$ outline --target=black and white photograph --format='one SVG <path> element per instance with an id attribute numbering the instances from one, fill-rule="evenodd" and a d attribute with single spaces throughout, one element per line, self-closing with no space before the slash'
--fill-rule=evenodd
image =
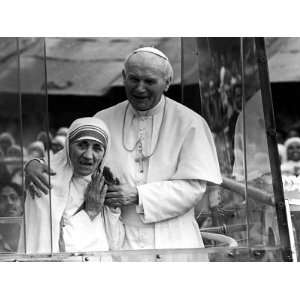
<path id="1" fill-rule="evenodd" d="M 299 257 L 300 165 L 300 127 L 297 102 L 288 100 L 287 95 L 299 93 L 300 68 L 295 67 L 295 63 L 300 57 L 294 50 L 300 48 L 300 38 L 292 37 L 156 37 L 91 37 L 3 38 L 0 42 L 2 68 L 0 77 L 1 105 L 0 125 L 1 167 L 0 211 L 1 215 L 1 260 L 8 261 L 151 261 L 211 261 L 218 262 L 297 261 Z"/>
<path id="2" fill-rule="evenodd" d="M 201 296 L 219 299 L 225 286 L 233 289 L 223 294 L 226 299 L 250 295 L 269 285 L 271 296 L 276 284 L 293 277 L 292 270 L 300 260 L 300 101 L 300 33 L 296 32 L 295 12 L 291 12 L 291 27 L 273 26 L 274 18 L 281 24 L 286 20 L 274 17 L 281 11 L 263 11 L 256 2 L 241 11 L 222 10 L 226 5 L 196 6 L 195 2 L 187 3 L 112 2 L 111 7 L 97 3 L 95 11 L 88 3 L 52 3 L 27 15 L 25 11 L 15 9 L 14 25 L 9 25 L 0 32 L 0 264 L 4 267 L 0 281 L 19 299 L 26 295 L 5 281 L 15 276 L 36 296 L 47 289 L 46 299 L 73 298 L 89 298 L 99 293 L 108 298 L 142 297 L 146 299 L 192 299 Z M 290 293 L 279 292 L 285 297 Z"/>

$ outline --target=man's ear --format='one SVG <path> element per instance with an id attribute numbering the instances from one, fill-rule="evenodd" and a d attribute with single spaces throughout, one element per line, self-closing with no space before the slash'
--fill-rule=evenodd
<path id="1" fill-rule="evenodd" d="M 124 69 L 123 68 L 122 73 L 123 80 L 124 82 L 126 78 L 126 74 Z"/>
<path id="2" fill-rule="evenodd" d="M 171 78 L 170 77 L 166 79 L 166 85 L 164 91 L 165 92 L 167 92 L 170 86 L 171 82 Z"/>

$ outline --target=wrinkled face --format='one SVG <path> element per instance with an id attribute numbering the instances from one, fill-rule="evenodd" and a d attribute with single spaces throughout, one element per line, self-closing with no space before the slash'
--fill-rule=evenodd
<path id="1" fill-rule="evenodd" d="M 300 160 L 300 144 L 296 142 L 297 143 L 293 143 L 288 146 L 287 151 L 287 160 L 298 161 Z"/>
<path id="2" fill-rule="evenodd" d="M 136 110 L 143 111 L 153 108 L 160 100 L 163 92 L 167 91 L 170 84 L 170 79 L 166 78 L 165 69 L 165 63 L 162 58 L 150 53 L 138 53 L 130 57 L 122 73 L 126 92 L 129 101 Z"/>
<path id="3" fill-rule="evenodd" d="M 21 197 L 18 194 L 13 188 L 9 186 L 6 186 L 1 190 L 0 195 L 0 204 L 1 202 L 0 211 L 0 215 L 8 217 L 14 217 L 21 216 L 23 212 L 23 209 Z"/>
<path id="4" fill-rule="evenodd" d="M 102 160 L 105 152 L 104 147 L 102 144 L 94 140 L 84 139 L 85 140 L 75 141 L 69 146 L 70 159 L 74 169 L 74 174 L 81 176 L 86 176 L 92 174 L 96 169 L 98 165 Z"/>

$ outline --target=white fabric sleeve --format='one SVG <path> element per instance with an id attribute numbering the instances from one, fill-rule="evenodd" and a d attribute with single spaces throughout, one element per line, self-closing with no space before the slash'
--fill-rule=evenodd
<path id="1" fill-rule="evenodd" d="M 104 207 L 104 221 L 106 234 L 108 239 L 109 247 L 112 250 L 118 250 L 122 248 L 124 242 L 125 234 L 124 226 L 121 220 L 120 219 L 121 213 L 121 209 L 119 208 L 112 208 L 105 206 Z"/>
<path id="2" fill-rule="evenodd" d="M 146 223 L 158 222 L 182 215 L 197 205 L 199 200 L 200 202 L 206 190 L 206 182 L 199 180 L 172 180 L 170 181 L 162 181 L 150 183 L 138 186 L 139 204 L 136 209 L 136 212 L 141 214 L 143 221 Z"/>

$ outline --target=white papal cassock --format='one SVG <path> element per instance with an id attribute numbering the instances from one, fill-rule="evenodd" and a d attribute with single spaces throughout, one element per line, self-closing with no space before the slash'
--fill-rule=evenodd
<path id="1" fill-rule="evenodd" d="M 201 199 L 206 189 L 206 181 L 218 184 L 222 181 L 215 147 L 211 131 L 203 118 L 188 108 L 170 99 L 163 96 L 161 100 L 154 108 L 143 112 L 137 111 L 126 101 L 99 112 L 95 115 L 105 121 L 110 131 L 112 140 L 106 163 L 122 183 L 128 183 L 133 186 L 137 186 L 139 197 L 139 205 L 134 205 L 122 208 L 122 220 L 125 225 L 125 242 L 124 249 L 179 248 L 200 248 L 204 246 L 197 223 L 194 216 L 194 208 Z"/>

